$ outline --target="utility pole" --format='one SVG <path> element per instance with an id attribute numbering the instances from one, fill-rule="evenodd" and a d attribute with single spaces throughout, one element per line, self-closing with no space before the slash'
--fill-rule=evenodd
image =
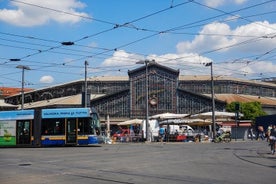
<path id="1" fill-rule="evenodd" d="M 22 65 L 18 65 L 18 66 L 15 67 L 21 69 L 22 69 L 22 75 L 21 86 L 22 84 L 21 89 L 21 110 L 25 109 L 24 108 L 24 82 L 25 84 L 24 77 L 24 71 L 26 70 L 30 70 L 30 67 Z"/>
<path id="2" fill-rule="evenodd" d="M 85 93 L 84 102 L 84 107 L 87 107 L 87 69 L 88 63 L 86 60 L 84 64 L 85 64 L 85 84 L 84 88 L 85 92 L 83 93 Z"/>
<path id="3" fill-rule="evenodd" d="M 204 66 L 210 66 L 211 70 L 211 90 L 212 106 L 212 119 L 213 131 L 213 135 L 212 137 L 214 141 L 216 135 L 216 131 L 215 116 L 215 106 L 214 91 L 214 86 L 213 71 L 213 63 L 211 62 L 209 63 L 208 63 Z"/>

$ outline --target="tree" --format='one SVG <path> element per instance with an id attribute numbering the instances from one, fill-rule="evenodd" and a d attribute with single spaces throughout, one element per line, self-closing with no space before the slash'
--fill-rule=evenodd
<path id="1" fill-rule="evenodd" d="M 257 117 L 262 116 L 267 114 L 263 111 L 263 110 L 261 106 L 260 102 L 247 102 L 243 103 L 237 102 L 232 102 L 226 106 L 226 110 L 230 112 L 236 112 L 237 108 L 237 105 L 235 104 L 239 104 L 239 113 L 240 111 L 243 115 L 242 119 L 251 120 L 254 122 L 256 118 Z"/>

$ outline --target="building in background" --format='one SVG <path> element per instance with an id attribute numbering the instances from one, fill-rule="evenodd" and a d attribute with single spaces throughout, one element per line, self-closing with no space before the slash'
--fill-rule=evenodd
<path id="1" fill-rule="evenodd" d="M 107 115 L 112 123 L 114 123 L 133 118 L 145 118 L 146 114 L 146 79 L 148 79 L 148 88 L 149 116 L 156 114 L 167 112 L 186 114 L 193 114 L 212 110 L 211 85 L 211 76 L 206 76 L 198 75 L 188 76 L 180 75 L 179 71 L 156 63 L 149 63 L 147 70 L 148 77 L 146 77 L 146 65 L 128 72 L 128 76 L 116 76 L 92 77 L 87 79 L 87 93 L 90 94 L 90 103 L 98 112 L 103 122 L 106 121 Z M 276 84 L 257 81 L 244 80 L 222 76 L 214 76 L 215 107 L 217 111 L 223 111 L 228 103 L 235 102 L 244 102 L 257 101 L 261 103 L 264 110 L 269 114 L 276 114 Z M 42 108 L 73 107 L 81 107 L 83 103 L 82 93 L 85 89 L 85 80 L 83 79 L 45 88 L 26 92 L 25 93 L 24 105 L 25 109 Z M 17 94 L 11 96 L 5 97 L 5 102 L 14 105 L 19 105 L 21 101 L 21 95 Z"/>

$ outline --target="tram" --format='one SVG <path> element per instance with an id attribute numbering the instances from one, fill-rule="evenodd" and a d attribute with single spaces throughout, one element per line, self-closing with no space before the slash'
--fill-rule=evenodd
<path id="1" fill-rule="evenodd" d="M 100 137 L 100 123 L 98 113 L 92 108 L 59 108 L 55 109 L 22 110 L 8 111 L 0 111 L 0 147 L 11 146 L 19 147 L 22 146 L 31 146 L 35 147 L 54 146 L 81 145 L 98 144 Z"/>

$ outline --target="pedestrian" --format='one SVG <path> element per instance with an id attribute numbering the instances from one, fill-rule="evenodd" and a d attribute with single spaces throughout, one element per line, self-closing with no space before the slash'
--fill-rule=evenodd
<path id="1" fill-rule="evenodd" d="M 257 128 L 258 132 L 258 135 L 256 139 L 258 139 L 260 137 L 263 141 L 264 139 L 264 131 L 263 126 L 258 126 L 258 130 Z"/>
<path id="2" fill-rule="evenodd" d="M 269 142 L 270 132 L 271 134 L 272 125 L 269 125 L 267 129 L 266 135 L 267 141 L 268 142 Z"/>
<path id="3" fill-rule="evenodd" d="M 254 136 L 253 132 L 253 128 L 252 125 L 249 129 L 249 136 L 252 141 L 253 139 L 253 134 Z"/>
<path id="4" fill-rule="evenodd" d="M 160 129 L 159 130 L 159 136 L 160 142 L 164 143 L 163 142 L 163 141 L 165 134 L 165 128 L 161 125 Z"/>
<path id="5" fill-rule="evenodd" d="M 275 153 L 275 148 L 276 144 L 275 146 L 276 138 L 276 125 L 273 125 L 270 133 L 270 138 L 269 136 L 271 151 L 272 155 L 276 154 Z"/>

